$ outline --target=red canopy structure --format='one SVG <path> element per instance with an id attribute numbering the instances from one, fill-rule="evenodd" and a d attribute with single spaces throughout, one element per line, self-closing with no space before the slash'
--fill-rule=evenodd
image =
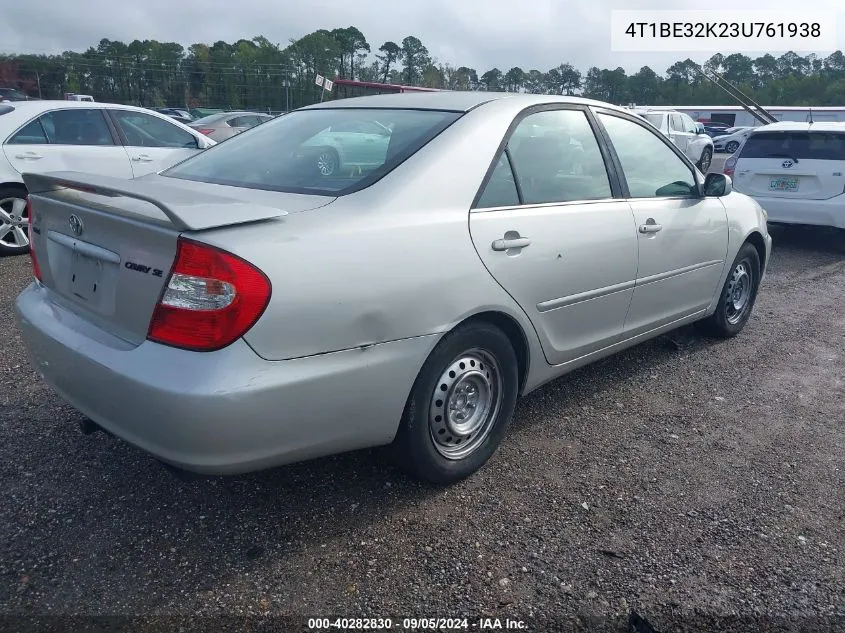
<path id="1" fill-rule="evenodd" d="M 335 96 L 339 98 L 363 96 L 379 94 L 385 94 L 411 92 L 420 92 L 439 91 L 439 89 L 385 83 L 361 81 L 337 78 L 333 80 L 333 92 Z"/>

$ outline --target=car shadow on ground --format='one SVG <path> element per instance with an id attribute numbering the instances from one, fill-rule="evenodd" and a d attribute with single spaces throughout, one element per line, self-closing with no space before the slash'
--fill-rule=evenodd
<path id="1" fill-rule="evenodd" d="M 840 255 L 845 254 L 845 229 L 839 229 L 831 227 L 823 227 L 803 225 L 792 225 L 769 223 L 768 228 L 773 241 L 773 252 L 776 256 L 779 250 L 786 249 L 790 251 L 809 252 L 820 255 Z"/>
<path id="2" fill-rule="evenodd" d="M 368 539 L 375 523 L 383 535 L 386 525 L 425 525 L 423 514 L 447 512 L 454 497 L 485 484 L 485 475 L 450 488 L 419 483 L 385 461 L 382 449 L 364 450 L 243 475 L 216 478 L 180 479 L 140 450 L 104 433 L 83 436 L 73 425 L 81 416 L 64 405 L 57 405 L 59 415 L 39 421 L 58 455 L 47 464 L 26 464 L 32 478 L 62 482 L 53 487 L 44 483 L 38 495 L 29 495 L 29 508 L 14 512 L 56 521 L 54 526 L 37 528 L 40 538 L 47 527 L 51 538 L 63 543 L 59 557 L 51 560 L 56 578 L 48 581 L 39 571 L 28 572 L 30 585 L 47 591 L 48 602 L 55 602 L 57 588 L 70 601 L 75 590 L 97 593 L 99 583 L 131 585 L 153 581 L 156 587 L 196 593 L 198 598 L 231 582 L 241 582 L 250 569 L 308 564 L 312 556 L 353 547 Z M 641 373 L 650 374 L 679 351 L 663 337 L 584 368 L 540 388 L 520 402 L 503 448 L 519 443 L 524 432 L 551 416 L 580 414 L 579 399 L 610 388 Z M 556 399 L 554 414 L 535 415 L 533 403 L 550 397 Z M 11 602 L 40 611 L 44 602 L 24 592 Z M 166 609 L 171 600 L 161 593 L 144 597 L 145 607 Z M 694 352 L 710 344 L 697 338 L 687 350 Z M 18 550 L 33 536 L 18 535 Z M 487 468 L 498 468 L 495 457 Z M 99 578 L 93 585 L 83 579 Z M 350 559 L 361 555 L 349 552 Z"/>

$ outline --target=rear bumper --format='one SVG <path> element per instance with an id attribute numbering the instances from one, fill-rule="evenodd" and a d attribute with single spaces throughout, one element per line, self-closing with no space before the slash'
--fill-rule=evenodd
<path id="1" fill-rule="evenodd" d="M 389 443 L 395 435 L 411 386 L 436 337 L 421 337 L 288 361 L 264 361 L 242 339 L 218 352 L 196 353 L 147 342 L 132 348 L 48 300 L 48 291 L 34 283 L 21 293 L 16 304 L 17 321 L 33 362 L 45 379 L 68 403 L 108 431 L 165 462 L 184 469 L 205 474 L 230 474 L 252 471 L 320 456 Z"/>
<path id="2" fill-rule="evenodd" d="M 799 224 L 845 228 L 845 195 L 840 195 L 829 199 L 823 200 L 789 199 L 754 196 L 755 200 L 764 208 L 768 216 L 768 221 L 774 223 Z"/>

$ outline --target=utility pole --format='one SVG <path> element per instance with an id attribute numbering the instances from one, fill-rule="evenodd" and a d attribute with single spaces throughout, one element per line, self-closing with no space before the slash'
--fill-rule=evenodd
<path id="1" fill-rule="evenodd" d="M 39 99 L 43 99 L 42 94 L 40 80 L 40 73 L 36 72 L 35 75 L 36 75 L 37 87 Z"/>
<path id="2" fill-rule="evenodd" d="M 290 82 L 287 78 L 282 81 L 282 85 L 285 90 L 285 112 L 290 112 L 290 100 L 289 96 Z"/>

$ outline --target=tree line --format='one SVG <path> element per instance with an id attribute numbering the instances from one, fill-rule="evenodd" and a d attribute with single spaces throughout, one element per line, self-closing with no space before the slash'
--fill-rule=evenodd
<path id="1" fill-rule="evenodd" d="M 498 90 L 544 94 L 578 95 L 618 104 L 663 105 L 735 105 L 729 96 L 699 73 L 697 64 L 690 59 L 675 62 L 661 74 L 646 65 L 630 76 L 623 68 L 607 69 L 592 67 L 584 72 L 565 62 L 546 70 L 514 68 L 478 70 L 435 59 L 420 39 L 410 34 L 400 41 L 387 41 L 375 48 L 356 26 L 312 32 L 281 47 L 262 36 L 235 42 L 195 43 L 186 48 L 177 43 L 148 40 L 126 43 L 107 39 L 83 52 L 68 51 L 58 55 L 0 54 L 0 87 L 14 87 L 34 97 L 56 99 L 69 92 L 93 95 L 96 100 L 155 107 L 170 106 L 241 108 L 280 111 L 333 97 L 313 82 L 316 75 L 456 90 Z M 752 58 L 743 54 L 713 55 L 703 66 L 720 73 L 759 103 L 776 106 L 845 105 L 845 55 L 838 51 L 826 57 L 789 53 Z"/>

